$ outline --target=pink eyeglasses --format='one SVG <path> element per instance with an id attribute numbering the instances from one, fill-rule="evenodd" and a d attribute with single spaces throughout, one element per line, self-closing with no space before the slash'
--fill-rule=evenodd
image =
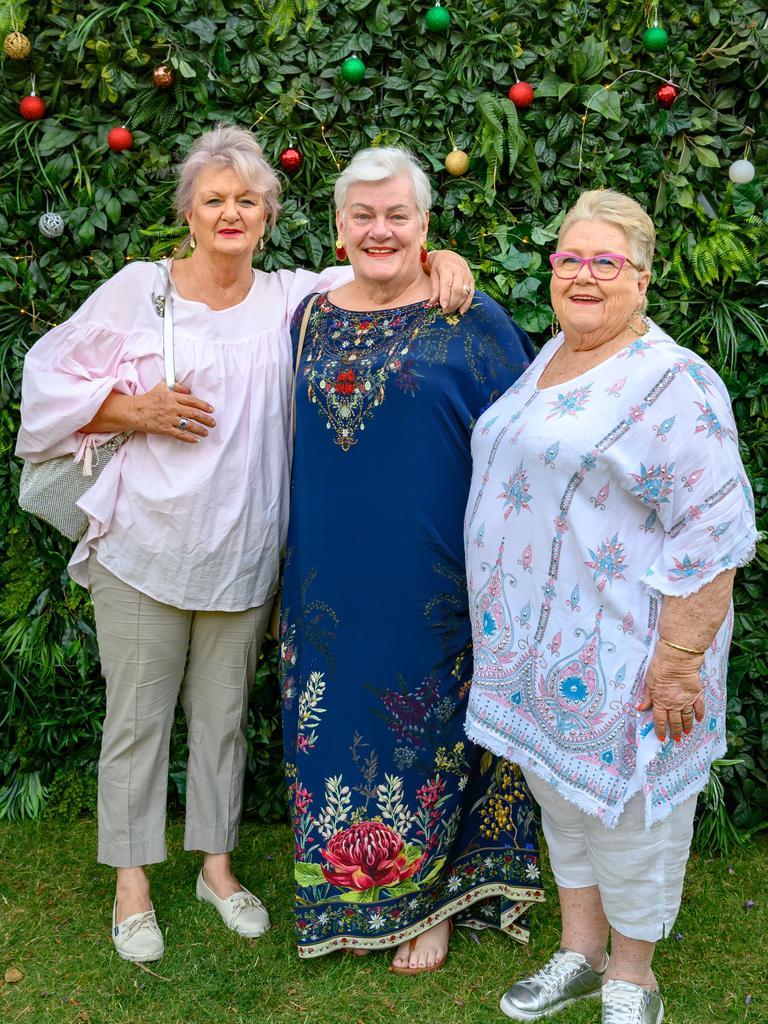
<path id="1" fill-rule="evenodd" d="M 585 258 L 567 252 L 550 254 L 549 260 L 555 275 L 560 278 L 568 280 L 576 278 L 583 265 L 587 265 L 591 274 L 595 279 L 608 281 L 617 278 L 626 263 L 635 269 L 640 270 L 633 262 L 624 255 L 613 253 L 605 253 Z"/>

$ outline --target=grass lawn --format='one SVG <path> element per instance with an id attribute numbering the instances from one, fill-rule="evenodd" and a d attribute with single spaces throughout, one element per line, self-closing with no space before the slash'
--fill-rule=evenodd
<path id="1" fill-rule="evenodd" d="M 109 940 L 113 873 L 95 863 L 95 823 L 0 825 L 0 1021 L 7 1024 L 301 1024 L 503 1024 L 497 1002 L 504 988 L 545 961 L 559 940 L 556 899 L 534 910 L 531 946 L 525 947 L 487 930 L 474 938 L 463 928 L 454 937 L 447 967 L 417 979 L 387 973 L 388 954 L 357 958 L 336 954 L 310 962 L 299 962 L 292 944 L 291 838 L 287 826 L 244 826 L 236 862 L 240 877 L 264 899 L 272 916 L 273 930 L 253 943 L 226 932 L 213 908 L 196 902 L 193 891 L 199 858 L 181 851 L 182 826 L 175 820 L 169 827 L 170 860 L 152 869 L 153 895 L 160 925 L 166 932 L 166 956 L 150 970 L 120 961 Z M 762 839 L 727 862 L 691 858 L 676 938 L 659 945 L 655 965 L 667 1006 L 666 1024 L 766 1024 L 768 1020 L 768 842 Z M 564 1024 L 599 1022 L 599 1004 L 591 1002 L 569 1008 L 555 1019 Z M 15 983 L 2 981 L 8 968 L 19 968 L 23 977 Z"/>

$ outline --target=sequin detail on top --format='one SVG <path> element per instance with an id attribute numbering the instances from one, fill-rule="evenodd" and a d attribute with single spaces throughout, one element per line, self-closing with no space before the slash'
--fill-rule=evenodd
<path id="1" fill-rule="evenodd" d="M 366 423 L 385 400 L 387 389 L 392 383 L 406 394 L 415 394 L 419 388 L 419 374 L 409 354 L 415 338 L 424 327 L 434 322 L 440 310 L 424 302 L 390 310 L 360 312 L 344 310 L 332 304 L 324 295 L 317 303 L 310 320 L 308 341 L 302 375 L 307 387 L 309 400 L 317 406 L 337 444 L 345 452 L 358 443 L 359 433 L 365 430 Z"/>

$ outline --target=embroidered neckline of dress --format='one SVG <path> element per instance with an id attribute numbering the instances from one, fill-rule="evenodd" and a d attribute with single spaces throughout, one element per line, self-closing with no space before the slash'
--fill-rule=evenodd
<path id="1" fill-rule="evenodd" d="M 368 311 L 351 311 L 335 305 L 324 292 L 314 308 L 310 320 L 312 335 L 307 345 L 302 375 L 307 384 L 307 394 L 311 403 L 317 405 L 336 441 L 345 453 L 358 443 L 357 434 L 365 429 L 365 422 L 384 401 L 388 379 L 400 370 L 403 360 L 409 353 L 416 337 L 423 327 L 437 319 L 439 309 L 424 300 L 397 308 Z"/>

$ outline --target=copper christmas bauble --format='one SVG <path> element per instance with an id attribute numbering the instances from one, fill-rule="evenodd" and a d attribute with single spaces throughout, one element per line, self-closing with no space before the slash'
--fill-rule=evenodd
<path id="1" fill-rule="evenodd" d="M 159 64 L 153 71 L 152 77 L 154 85 L 159 89 L 169 89 L 174 83 L 174 73 L 171 67 L 166 64 Z"/>

